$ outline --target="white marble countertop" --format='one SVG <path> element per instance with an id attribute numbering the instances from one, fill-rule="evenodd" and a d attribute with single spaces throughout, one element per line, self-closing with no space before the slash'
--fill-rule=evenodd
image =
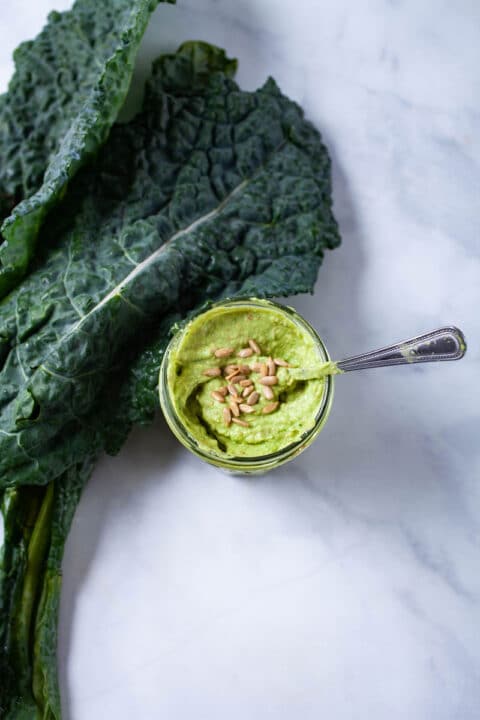
<path id="1" fill-rule="evenodd" d="M 324 135 L 333 157 L 335 207 L 344 245 L 326 257 L 314 296 L 291 301 L 319 330 L 335 358 L 365 350 L 444 324 L 456 323 L 466 332 L 470 352 L 461 363 L 369 371 L 339 378 L 332 416 L 316 444 L 294 463 L 255 481 L 234 479 L 201 464 L 179 446 L 160 419 L 153 428 L 135 432 L 119 457 L 101 460 L 81 502 L 66 549 L 59 647 L 65 716 L 71 720 L 158 720 L 319 720 L 408 720 L 477 720 L 480 710 L 480 456 L 479 452 L 480 164 L 480 6 L 471 0 L 452 3 L 408 0 L 299 0 L 295 5 L 279 0 L 178 0 L 178 6 L 157 9 L 142 46 L 140 65 L 186 39 L 199 38 L 219 43 L 240 60 L 238 79 L 245 88 L 257 87 L 271 73 L 286 93 L 298 100 Z M 69 2 L 3 0 L 0 33 L 0 86 L 7 87 L 13 46 L 37 33 L 49 9 L 68 7 Z"/>

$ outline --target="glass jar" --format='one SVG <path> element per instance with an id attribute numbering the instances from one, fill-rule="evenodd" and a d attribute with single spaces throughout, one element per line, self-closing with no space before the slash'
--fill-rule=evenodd
<path id="1" fill-rule="evenodd" d="M 244 475 L 261 474 L 273 469 L 294 458 L 311 444 L 323 428 L 330 412 L 333 400 L 334 386 L 334 375 L 325 375 L 324 390 L 321 403 L 315 418 L 314 425 L 296 441 L 272 453 L 266 455 L 243 457 L 228 457 L 209 449 L 203 448 L 189 432 L 175 410 L 170 393 L 168 378 L 169 364 L 189 325 L 187 324 L 178 330 L 170 342 L 165 352 L 160 369 L 159 380 L 159 388 L 160 404 L 168 425 L 181 444 L 204 461 L 210 464 L 234 474 Z M 328 362 L 330 358 L 327 349 L 312 326 L 292 308 L 270 301 L 253 299 L 222 301 L 211 306 L 206 313 L 215 308 L 227 309 L 233 307 L 253 311 L 259 308 L 264 309 L 269 307 L 285 315 L 313 340 L 321 362 Z"/>

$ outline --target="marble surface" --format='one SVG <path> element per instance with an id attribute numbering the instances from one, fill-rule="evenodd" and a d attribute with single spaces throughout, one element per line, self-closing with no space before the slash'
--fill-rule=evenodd
<path id="1" fill-rule="evenodd" d="M 155 55 L 193 37 L 217 42 L 240 59 L 239 82 L 254 89 L 271 73 L 286 93 L 298 100 L 326 138 L 333 160 L 335 206 L 344 245 L 325 259 L 314 297 L 293 298 L 292 303 L 317 327 L 335 358 L 365 350 L 444 324 L 456 323 L 466 332 L 470 351 L 461 363 L 369 371 L 339 378 L 331 418 L 316 444 L 294 463 L 258 480 L 236 480 L 201 464 L 178 445 L 160 418 L 153 428 L 135 432 L 119 457 L 102 459 L 81 501 L 66 548 L 59 648 L 65 717 L 71 720 L 189 719 L 228 720 L 348 720 L 475 720 L 480 713 L 480 549 L 479 358 L 480 256 L 479 233 L 480 167 L 480 5 L 472 0 L 358 0 L 299 0 L 294 4 L 272 0 L 179 0 L 177 7 L 159 7 L 145 36 L 129 107 L 137 101 L 143 69 Z M 3 0 L 0 33 L 0 85 L 5 88 L 11 71 L 10 52 L 16 44 L 38 32 L 50 7 L 67 7 L 69 2 Z"/>

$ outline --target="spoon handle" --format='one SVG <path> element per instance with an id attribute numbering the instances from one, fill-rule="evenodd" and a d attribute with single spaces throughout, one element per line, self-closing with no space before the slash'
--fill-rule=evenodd
<path id="1" fill-rule="evenodd" d="M 422 362 L 453 360 L 461 359 L 466 351 L 466 342 L 462 331 L 455 327 L 444 327 L 414 338 L 374 351 L 348 358 L 337 363 L 337 365 L 342 371 L 347 372 L 356 370 L 394 365 L 410 364 Z"/>

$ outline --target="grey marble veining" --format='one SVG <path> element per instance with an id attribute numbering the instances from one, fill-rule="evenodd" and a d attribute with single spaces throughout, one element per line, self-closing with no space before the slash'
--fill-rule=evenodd
<path id="1" fill-rule="evenodd" d="M 160 52 L 193 37 L 218 43 L 239 59 L 239 83 L 254 89 L 271 74 L 322 132 L 332 153 L 335 207 L 344 245 L 325 258 L 314 296 L 289 300 L 316 326 L 336 359 L 446 324 L 457 323 L 466 333 L 470 351 L 461 363 L 367 371 L 338 378 L 332 415 L 316 444 L 293 463 L 257 480 L 235 480 L 203 465 L 178 446 L 161 419 L 151 428 L 135 432 L 120 456 L 101 460 L 80 504 L 66 550 L 59 647 L 66 716 L 74 720 L 148 719 L 315 720 L 322 716 L 336 720 L 476 720 L 480 713 L 480 454 L 479 450 L 480 164 L 480 5 L 468 0 L 453 3 L 419 0 L 300 1 L 295 4 L 268 0 L 179 0 L 177 7 L 159 7 L 145 37 L 126 114 L 136 106 L 148 63 Z M 43 0 L 33 6 L 5 0 L 0 38 L 0 83 L 5 88 L 11 68 L 8 56 L 14 46 L 36 32 L 53 3 Z"/>

